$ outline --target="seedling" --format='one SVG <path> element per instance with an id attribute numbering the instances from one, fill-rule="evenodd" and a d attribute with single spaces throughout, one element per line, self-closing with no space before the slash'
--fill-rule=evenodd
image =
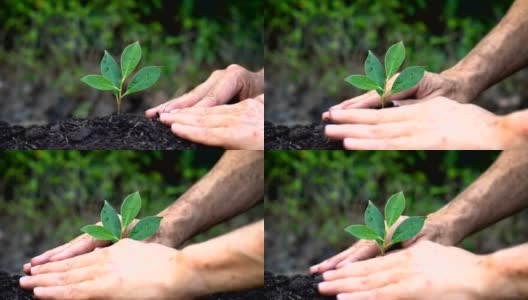
<path id="1" fill-rule="evenodd" d="M 385 221 L 379 209 L 370 200 L 364 215 L 365 225 L 353 225 L 346 228 L 345 231 L 360 239 L 371 240 L 375 240 L 380 248 L 382 257 L 388 248 L 396 243 L 408 240 L 412 238 L 422 230 L 425 221 L 425 217 L 409 217 L 402 222 L 395 230 L 390 241 L 386 238 L 389 230 L 396 222 L 402 214 L 405 208 L 405 198 L 403 192 L 400 192 L 391 196 L 388 200 L 385 207 Z"/>
<path id="2" fill-rule="evenodd" d="M 124 200 L 121 207 L 121 220 L 112 206 L 105 199 L 105 203 L 101 211 L 100 216 L 103 226 L 97 225 L 89 225 L 82 228 L 81 231 L 86 233 L 99 240 L 108 240 L 114 243 L 122 239 L 125 231 L 138 214 L 141 208 L 141 198 L 139 192 L 135 192 L 135 193 L 128 195 Z M 157 216 L 150 216 L 139 220 L 129 233 L 128 238 L 136 240 L 143 240 L 148 238 L 154 234 L 158 229 L 162 218 Z"/>
<path id="3" fill-rule="evenodd" d="M 88 75 L 80 79 L 93 88 L 100 90 L 107 90 L 112 91 L 115 96 L 117 103 L 117 112 L 119 113 L 121 109 L 121 104 L 122 98 L 133 93 L 144 90 L 152 86 L 159 79 L 161 72 L 161 66 L 152 66 L 144 67 L 136 73 L 128 83 L 126 92 L 124 88 L 124 83 L 138 65 L 141 58 L 142 51 L 139 42 L 136 41 L 125 48 L 121 56 L 121 69 L 112 56 L 106 50 L 100 64 L 102 75 Z"/>
<path id="4" fill-rule="evenodd" d="M 391 46 L 388 50 L 385 56 L 385 69 L 373 52 L 369 50 L 368 56 L 364 64 L 365 75 L 351 75 L 344 79 L 357 88 L 364 90 L 374 90 L 380 95 L 382 108 L 384 107 L 385 101 L 390 95 L 407 90 L 415 86 L 424 76 L 425 67 L 419 66 L 415 66 L 409 67 L 402 71 L 394 82 L 391 89 L 389 91 L 387 84 L 390 78 L 399 70 L 405 59 L 405 48 L 402 41 Z"/>

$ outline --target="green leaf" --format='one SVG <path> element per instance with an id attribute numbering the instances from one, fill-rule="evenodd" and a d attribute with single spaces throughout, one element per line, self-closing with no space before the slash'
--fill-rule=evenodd
<path id="1" fill-rule="evenodd" d="M 388 50 L 385 56 L 385 64 L 386 74 L 387 78 L 391 78 L 397 71 L 401 66 L 405 58 L 405 49 L 404 45 L 402 41 L 391 46 Z"/>
<path id="2" fill-rule="evenodd" d="M 105 203 L 102 210 L 101 211 L 100 216 L 103 226 L 107 229 L 116 237 L 120 238 L 121 236 L 121 222 L 118 215 L 114 209 L 109 202 L 105 200 Z"/>
<path id="3" fill-rule="evenodd" d="M 130 233 L 128 237 L 135 240 L 142 240 L 146 239 L 154 234 L 158 230 L 162 218 L 155 216 L 151 216 L 140 220 L 133 228 Z"/>
<path id="4" fill-rule="evenodd" d="M 399 192 L 399 193 L 393 195 L 387 200 L 385 208 L 385 216 L 387 224 L 388 229 L 389 228 L 396 222 L 403 212 L 405 208 L 405 198 L 403 192 Z"/>
<path id="5" fill-rule="evenodd" d="M 348 77 L 344 80 L 351 84 L 357 88 L 364 90 L 374 90 L 378 88 L 381 88 L 378 84 L 371 79 L 366 76 L 362 75 L 352 75 Z"/>
<path id="6" fill-rule="evenodd" d="M 380 97 L 383 95 L 384 91 L 385 90 L 381 88 L 377 88 L 376 91 Z"/>
<path id="7" fill-rule="evenodd" d="M 402 72 L 399 75 L 392 86 L 391 93 L 395 93 L 403 91 L 413 87 L 423 78 L 425 72 L 425 68 L 421 66 L 416 66 L 407 68 Z"/>
<path id="8" fill-rule="evenodd" d="M 100 90 L 117 90 L 119 89 L 115 87 L 111 81 L 100 75 L 88 75 L 81 78 L 81 82 L 82 81 L 94 88 Z"/>
<path id="9" fill-rule="evenodd" d="M 353 235 L 359 239 L 372 240 L 384 239 L 382 237 L 378 236 L 376 232 L 372 229 L 364 225 L 353 225 L 346 228 L 345 231 Z"/>
<path id="10" fill-rule="evenodd" d="M 109 230 L 102 226 L 94 225 L 89 225 L 82 228 L 81 231 L 86 233 L 99 240 L 109 240 L 115 242 L 119 241 L 118 240 Z"/>
<path id="11" fill-rule="evenodd" d="M 395 244 L 399 242 L 409 240 L 421 231 L 424 225 L 425 217 L 409 217 L 400 224 L 395 231 L 393 235 L 391 240 L 391 244 Z"/>
<path id="12" fill-rule="evenodd" d="M 382 88 L 385 84 L 385 74 L 383 66 L 375 55 L 375 54 L 370 51 L 369 52 L 368 56 L 364 64 L 365 73 L 367 77 L 371 79 L 375 82 Z"/>
<path id="13" fill-rule="evenodd" d="M 112 56 L 105 50 L 105 53 L 102 59 L 100 64 L 101 72 L 102 76 L 111 81 L 115 87 L 119 89 L 121 80 L 121 73 L 120 69 L 118 65 Z"/>
<path id="14" fill-rule="evenodd" d="M 138 214 L 140 210 L 141 206 L 141 198 L 139 192 L 135 192 L 135 193 L 128 195 L 124 200 L 121 207 L 121 214 L 123 226 L 122 228 L 123 232 L 130 224 Z"/>
<path id="15" fill-rule="evenodd" d="M 385 226 L 384 219 L 381 213 L 372 201 L 369 200 L 369 203 L 365 212 L 364 218 L 365 220 L 365 224 L 376 232 L 378 236 L 383 237 L 385 236 Z"/>
<path id="16" fill-rule="evenodd" d="M 133 77 L 128 85 L 125 95 L 131 94 L 139 91 L 144 90 L 154 85 L 159 78 L 161 73 L 161 67 L 157 66 L 150 66 L 142 69 L 138 72 Z"/>
<path id="17" fill-rule="evenodd" d="M 142 54 L 140 45 L 138 41 L 127 46 L 124 50 L 121 56 L 121 66 L 123 77 L 123 81 L 130 75 L 137 66 L 141 58 L 141 54 Z"/>

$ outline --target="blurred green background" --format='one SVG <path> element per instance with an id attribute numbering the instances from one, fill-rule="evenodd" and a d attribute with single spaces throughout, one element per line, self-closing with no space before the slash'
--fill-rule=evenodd
<path id="1" fill-rule="evenodd" d="M 119 207 L 124 197 L 135 191 L 139 191 L 142 198 L 142 207 L 141 216 L 154 215 L 172 203 L 209 170 L 218 160 L 223 152 L 215 150 L 206 151 L 0 151 L 0 245 L 0 270 L 6 269 L 12 272 L 19 272 L 22 263 L 42 251 L 55 247 L 81 234 L 80 230 L 83 226 L 97 222 L 105 199 L 115 207 Z M 206 233 L 196 236 L 191 242 L 202 241 L 248 223 L 262 218 L 263 203 L 241 215 L 212 228 Z"/>
<path id="2" fill-rule="evenodd" d="M 407 202 L 406 214 L 424 216 L 437 210 L 457 196 L 490 166 L 500 153 L 495 151 L 273 151 L 266 152 L 265 167 L 266 268 L 280 273 L 307 272 L 309 266 L 348 248 L 356 239 L 342 229 L 350 225 L 364 223 L 363 214 L 369 199 L 379 207 L 383 207 L 389 196 L 400 191 L 404 192 Z M 462 247 L 481 254 L 525 242 L 528 237 L 527 227 L 528 211 L 523 211 L 488 228 L 464 240 Z"/>
<path id="3" fill-rule="evenodd" d="M 125 100 L 123 109 L 128 112 L 141 113 L 150 106 L 161 103 L 192 88 L 207 78 L 212 71 L 236 63 L 256 71 L 263 66 L 263 27 L 262 0 L 155 0 L 151 1 L 129 0 L 112 1 L 94 0 L 3 0 L 0 12 L 0 88 L 3 98 L 0 102 L 0 120 L 23 124 L 40 123 L 72 116 L 81 117 L 106 115 L 115 112 L 115 104 L 111 93 L 94 91 L 79 80 L 82 76 L 99 71 L 99 64 L 105 48 L 117 59 L 125 46 L 137 40 L 141 43 L 143 55 L 140 65 L 163 65 L 162 78 L 154 87 L 145 92 Z"/>
<path id="4" fill-rule="evenodd" d="M 348 75 L 363 73 L 363 64 L 369 49 L 382 58 L 389 46 L 401 40 L 405 42 L 407 53 L 406 65 L 425 65 L 428 71 L 439 72 L 451 66 L 466 55 L 503 16 L 513 1 L 509 0 L 438 0 L 434 1 L 418 0 L 335 0 L 322 1 L 312 0 L 266 0 L 265 24 L 265 64 L 268 70 L 266 74 L 267 95 L 266 119 L 282 123 L 295 123 L 320 121 L 320 113 L 332 105 L 363 93 L 342 80 Z M 524 86 L 528 73 L 523 71 L 486 92 L 475 102 L 497 113 L 504 113 L 528 106 Z"/>

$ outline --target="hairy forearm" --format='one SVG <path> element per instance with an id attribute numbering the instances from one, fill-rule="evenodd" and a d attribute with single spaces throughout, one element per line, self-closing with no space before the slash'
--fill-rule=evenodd
<path id="1" fill-rule="evenodd" d="M 203 287 L 203 293 L 210 293 L 239 290 L 259 287 L 264 285 L 264 221 L 262 220 L 229 233 L 202 243 L 189 246 L 183 249 L 182 252 Z"/>
<path id="2" fill-rule="evenodd" d="M 438 211 L 428 216 L 429 219 L 445 225 L 444 231 L 455 245 L 467 236 L 484 228 L 506 217 L 511 215 L 528 206 L 528 170 L 528 150 L 509 150 L 502 153 L 494 164 L 471 185 L 447 205 Z"/>
<path id="3" fill-rule="evenodd" d="M 260 151 L 250 151 L 234 150 L 227 151 L 210 172 L 194 185 L 172 205 L 157 215 L 163 217 L 158 238 L 164 240 L 163 244 L 176 247 L 194 235 L 201 232 L 222 221 L 232 217 L 252 207 L 263 198 L 264 153 Z"/>
<path id="4" fill-rule="evenodd" d="M 522 68 L 528 64 L 528 47 L 525 45 L 528 40 L 528 20 L 526 17 L 528 14 L 528 1 L 523 0 L 519 0 L 514 2 L 506 15 L 490 33 L 458 63 L 444 73 L 454 75 L 465 82 L 468 87 L 469 98 L 472 99 L 489 87 Z"/>
<path id="5" fill-rule="evenodd" d="M 497 278 L 491 278 L 490 282 L 490 286 L 494 287 L 502 292 L 502 299 L 528 299 L 528 260 L 525 259 L 528 255 L 528 243 L 526 243 L 521 245 L 507 249 L 501 250 L 490 255 L 488 255 L 488 263 L 490 267 L 497 274 Z"/>

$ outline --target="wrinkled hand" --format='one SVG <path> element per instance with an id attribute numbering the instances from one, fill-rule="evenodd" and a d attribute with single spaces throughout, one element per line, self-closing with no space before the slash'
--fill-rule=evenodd
<path id="1" fill-rule="evenodd" d="M 196 107 L 174 110 L 168 113 L 164 113 L 160 115 L 160 121 L 165 124 L 171 126 L 172 132 L 182 138 L 195 142 L 213 146 L 220 146 L 228 149 L 249 150 L 262 150 L 264 146 L 264 96 L 263 94 L 253 99 L 247 99 L 235 104 L 210 107 Z"/>
<path id="2" fill-rule="evenodd" d="M 181 252 L 158 244 L 144 243 L 128 239 L 124 239 L 112 246 L 69 259 L 33 267 L 30 276 L 21 277 L 20 283 L 23 288 L 32 289 L 37 299 L 103 299 L 107 300 L 118 299 L 128 300 L 139 299 L 191 299 L 199 295 L 202 289 L 200 279 L 196 277 L 192 267 L 185 260 Z"/>
<path id="3" fill-rule="evenodd" d="M 224 104 L 233 98 L 238 96 L 239 101 L 254 97 L 264 92 L 264 75 L 260 72 L 251 72 L 244 68 L 238 65 L 231 65 L 225 69 L 214 71 L 206 81 L 195 88 L 191 91 L 179 97 L 146 111 L 146 118 L 152 118 L 159 114 L 169 112 L 175 109 L 194 107 L 209 107 Z"/>
<path id="4" fill-rule="evenodd" d="M 513 127 L 508 117 L 499 117 L 477 106 L 470 104 L 461 104 L 446 98 L 439 97 L 419 104 L 379 110 L 362 109 L 336 110 L 330 111 L 329 118 L 334 124 L 325 126 L 325 134 L 332 139 L 344 139 L 344 148 L 349 149 L 460 149 L 510 149 L 519 147 L 526 143 L 526 137 L 521 134 L 517 127 Z"/>
<path id="5" fill-rule="evenodd" d="M 502 299 L 501 295 L 496 295 L 501 288 L 493 288 L 493 283 L 498 276 L 487 256 L 476 255 L 459 248 L 444 246 L 423 240 L 415 246 L 386 256 L 355 263 L 334 271 L 329 271 L 323 274 L 324 282 L 319 284 L 319 292 L 325 295 L 338 295 L 337 300 L 366 299 L 407 299 L 462 299 L 466 300 L 479 299 Z"/>
<path id="6" fill-rule="evenodd" d="M 394 94 L 387 98 L 388 102 L 392 101 L 396 107 L 408 104 L 413 104 L 433 99 L 440 96 L 452 99 L 459 102 L 465 103 L 469 102 L 477 95 L 476 91 L 472 90 L 470 84 L 464 79 L 465 77 L 455 72 L 449 70 L 440 74 L 425 72 L 423 79 L 413 88 Z M 381 107 L 381 100 L 379 94 L 375 91 L 371 91 L 364 94 L 342 102 L 330 108 L 330 110 L 336 109 L 369 108 Z M 399 73 L 390 78 L 387 86 L 390 90 Z M 325 112 L 322 116 L 324 120 L 328 119 L 330 112 Z"/>
<path id="7" fill-rule="evenodd" d="M 378 256 L 380 253 L 379 247 L 375 241 L 365 240 L 359 240 L 348 249 L 310 268 L 310 273 L 322 273 L 334 269 L 340 269 L 347 266 L 352 263 L 359 261 L 366 260 Z M 454 245 L 457 241 L 454 237 L 442 222 L 428 217 L 421 231 L 416 236 L 411 239 L 401 243 L 402 248 L 407 248 L 412 246 L 421 241 L 431 241 L 445 245 Z M 398 221 L 389 229 L 387 237 L 390 242 L 392 235 L 401 222 L 408 218 L 407 216 L 401 216 Z"/>

